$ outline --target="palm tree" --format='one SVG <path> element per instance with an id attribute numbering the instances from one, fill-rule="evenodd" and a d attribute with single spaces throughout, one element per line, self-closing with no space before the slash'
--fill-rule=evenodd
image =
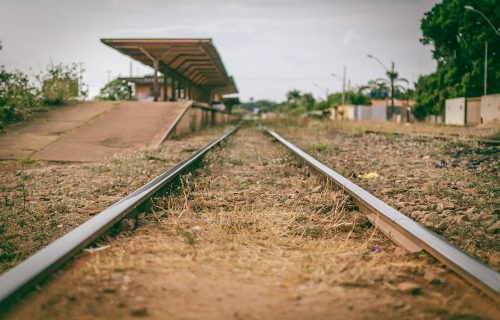
<path id="1" fill-rule="evenodd" d="M 366 91 L 369 90 L 368 93 L 370 96 L 374 98 L 383 98 L 387 96 L 390 90 L 386 79 L 380 78 L 374 80 L 370 80 L 367 85 L 363 86 L 360 87 L 358 91 L 360 93 L 367 93 Z"/>
<path id="2" fill-rule="evenodd" d="M 407 88 L 409 84 L 408 80 L 404 78 L 399 78 L 399 76 L 398 72 L 394 71 L 395 72 L 387 71 L 386 73 L 389 79 L 389 81 L 393 81 L 394 91 L 396 92 L 391 92 L 391 97 L 394 97 L 397 91 L 404 92 Z M 403 87 L 402 83 L 406 83 L 406 87 Z"/>

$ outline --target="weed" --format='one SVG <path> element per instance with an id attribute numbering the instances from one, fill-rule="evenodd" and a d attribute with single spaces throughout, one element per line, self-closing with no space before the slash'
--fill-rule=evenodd
<path id="1" fill-rule="evenodd" d="M 314 152 L 325 152 L 330 151 L 330 148 L 328 144 L 324 143 L 319 143 L 315 144 L 312 144 L 308 146 L 308 149 Z"/>

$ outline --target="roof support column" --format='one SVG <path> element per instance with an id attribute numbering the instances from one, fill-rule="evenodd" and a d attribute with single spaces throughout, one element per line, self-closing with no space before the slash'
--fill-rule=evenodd
<path id="1" fill-rule="evenodd" d="M 183 77 L 182 80 L 182 99 L 186 99 L 186 78 Z"/>
<path id="2" fill-rule="evenodd" d="M 153 74 L 154 80 L 154 85 L 153 89 L 154 93 L 154 101 L 158 101 L 158 97 L 159 89 L 158 80 L 159 62 L 156 60 L 153 61 L 154 71 L 154 76 Z"/>
<path id="3" fill-rule="evenodd" d="M 172 101 L 177 101 L 177 90 L 176 86 L 177 78 L 174 73 L 173 75 L 172 73 Z"/>
<path id="4" fill-rule="evenodd" d="M 168 101 L 168 87 L 167 85 L 168 75 L 166 71 L 164 71 L 163 82 L 163 101 Z"/>
<path id="5" fill-rule="evenodd" d="M 183 91 L 184 85 L 184 79 L 181 77 L 180 76 L 179 83 L 179 98 L 182 99 L 184 98 L 184 89 Z"/>

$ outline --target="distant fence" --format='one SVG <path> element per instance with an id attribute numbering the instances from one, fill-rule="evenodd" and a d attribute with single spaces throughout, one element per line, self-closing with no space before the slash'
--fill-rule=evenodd
<path id="1" fill-rule="evenodd" d="M 493 94 L 480 97 L 467 98 L 463 97 L 447 99 L 445 103 L 445 124 L 450 125 L 473 125 L 481 123 L 485 123 L 496 120 L 500 120 L 500 94 Z"/>

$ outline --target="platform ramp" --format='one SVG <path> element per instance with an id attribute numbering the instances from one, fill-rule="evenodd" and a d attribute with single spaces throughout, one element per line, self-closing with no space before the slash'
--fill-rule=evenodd
<path id="1" fill-rule="evenodd" d="M 33 155 L 32 159 L 51 161 L 80 161 L 89 162 L 103 160 L 123 151 L 148 147 L 155 143 L 179 116 L 186 107 L 183 103 L 171 102 L 121 102 L 115 107 L 70 132 Z"/>

